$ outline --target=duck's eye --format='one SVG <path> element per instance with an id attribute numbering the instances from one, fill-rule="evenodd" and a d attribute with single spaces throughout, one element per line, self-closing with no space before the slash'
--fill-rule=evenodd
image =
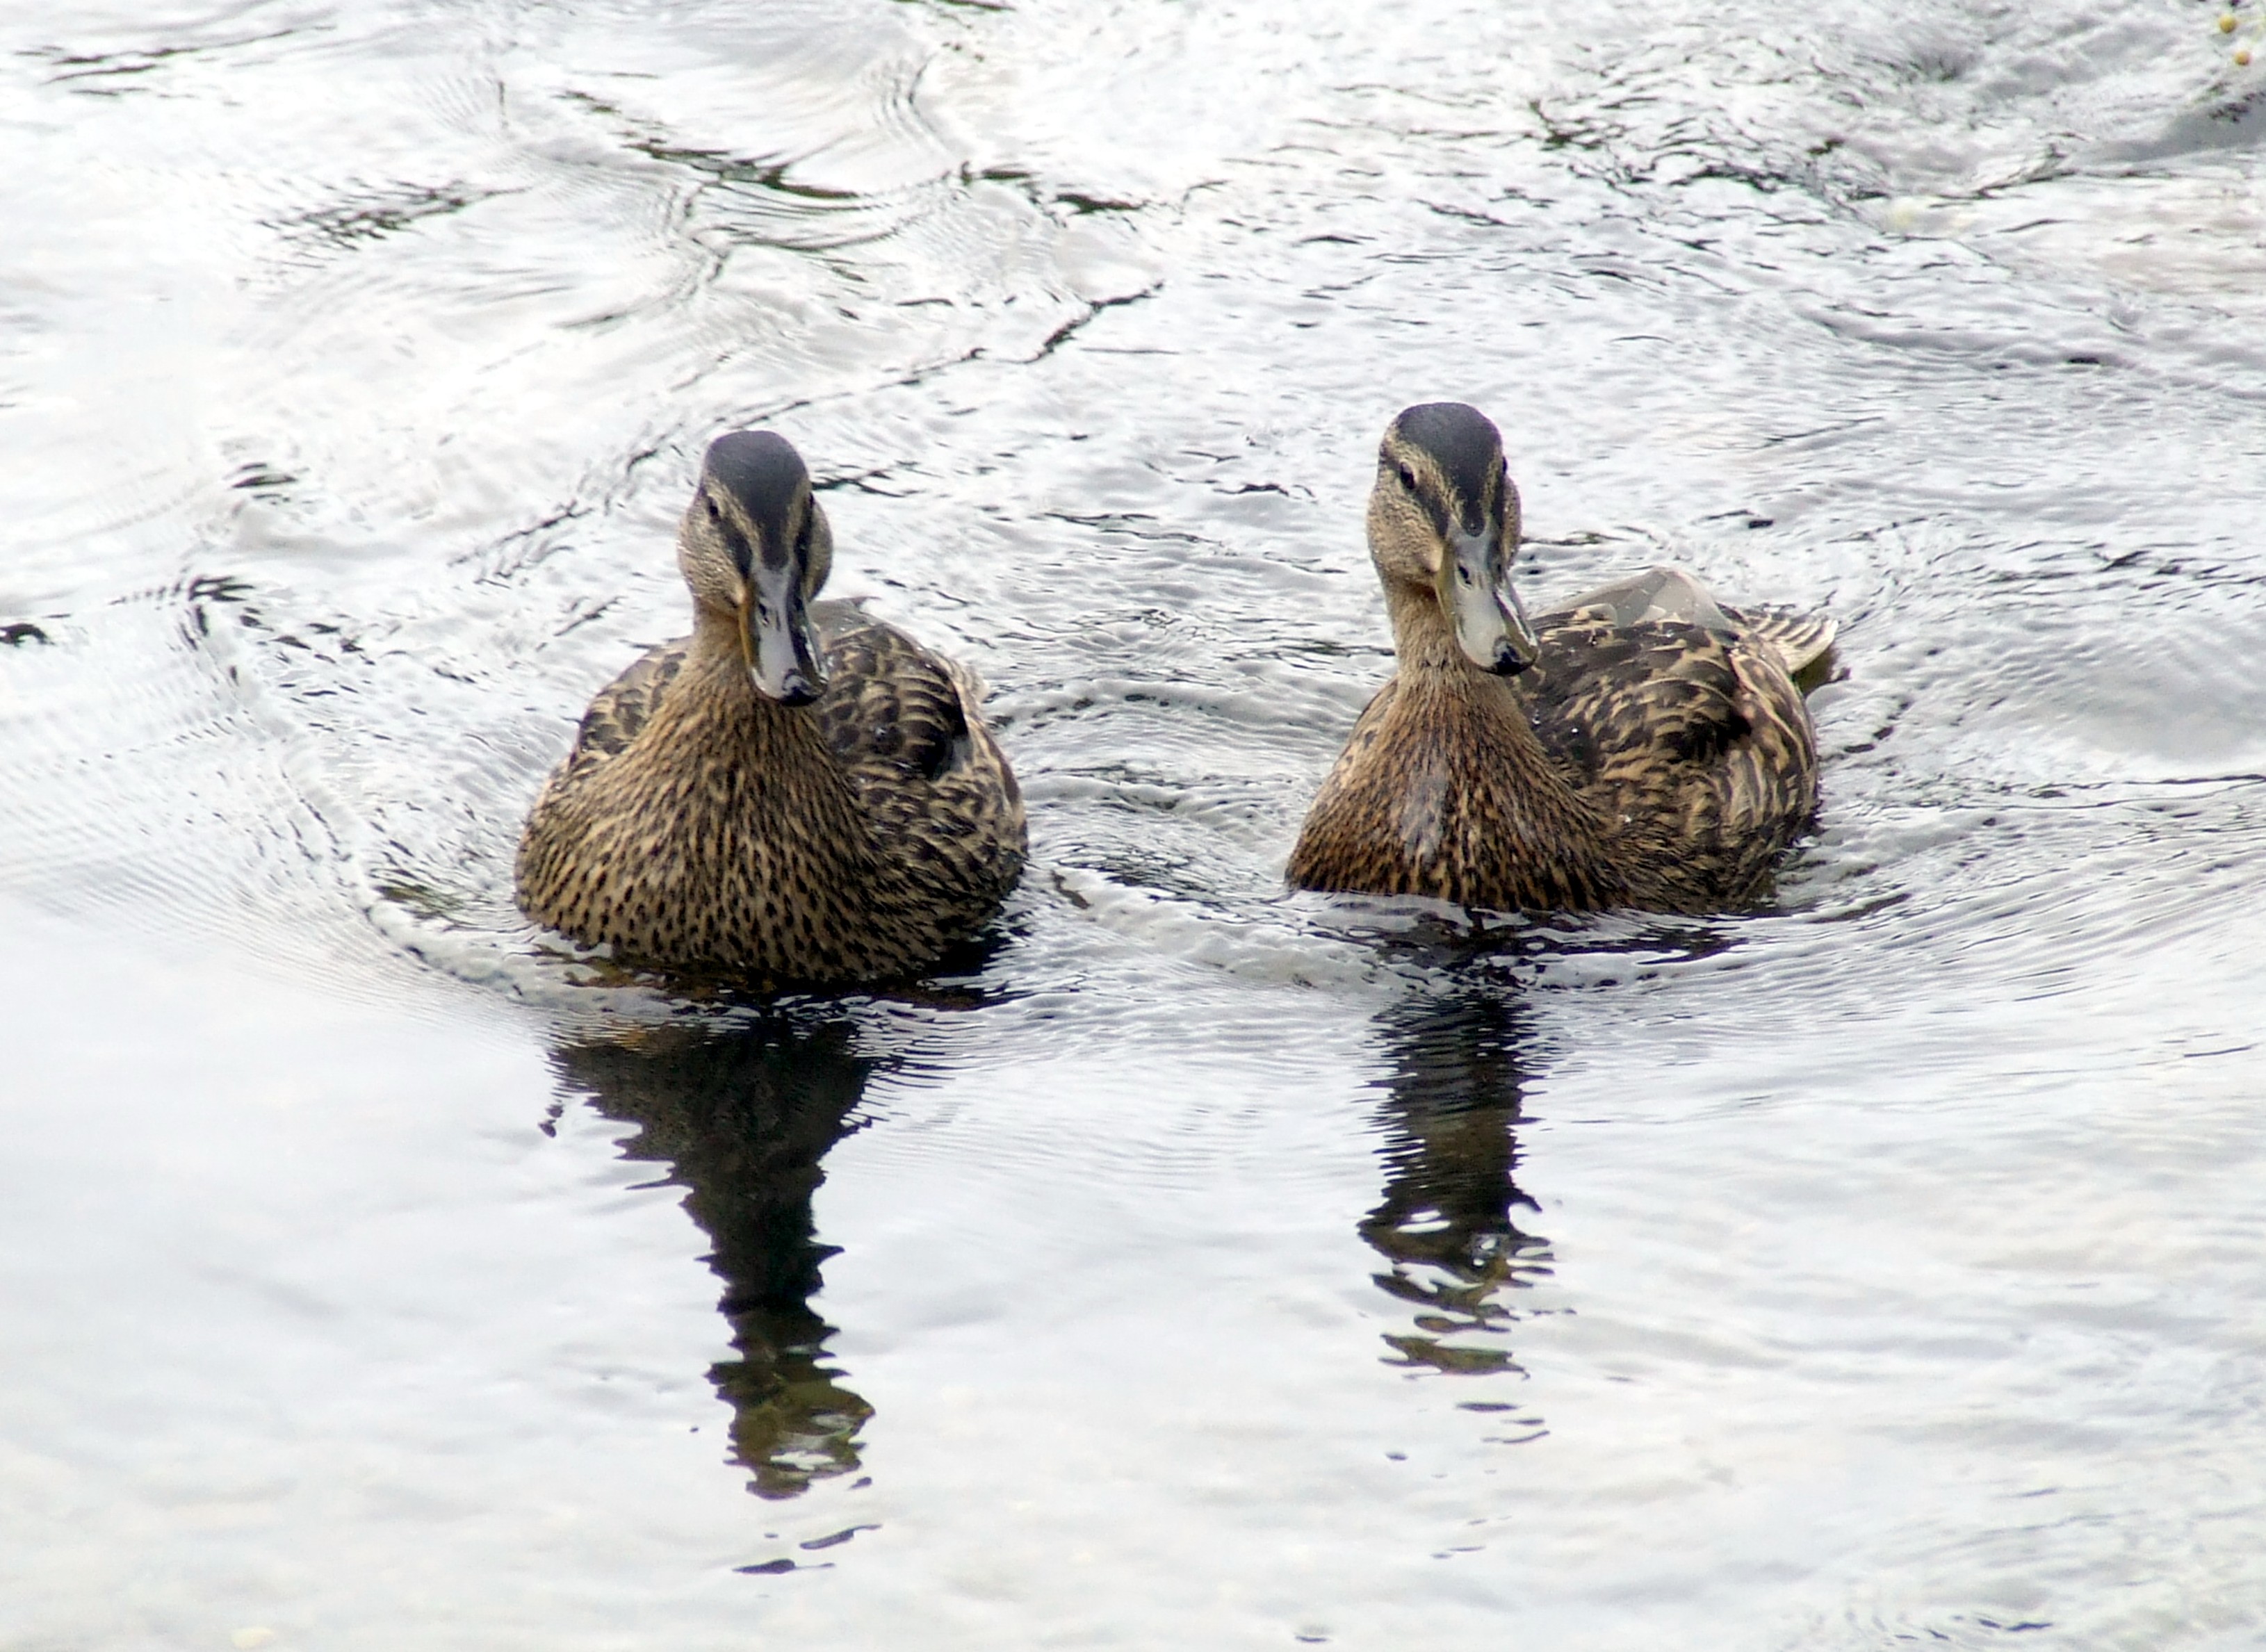
<path id="1" fill-rule="evenodd" d="M 721 513 L 713 498 L 704 494 L 703 502 L 708 519 L 713 523 L 720 523 Z"/>
<path id="2" fill-rule="evenodd" d="M 1413 493 L 1416 488 L 1416 477 L 1412 468 L 1404 463 L 1396 466 L 1398 477 L 1404 488 Z"/>

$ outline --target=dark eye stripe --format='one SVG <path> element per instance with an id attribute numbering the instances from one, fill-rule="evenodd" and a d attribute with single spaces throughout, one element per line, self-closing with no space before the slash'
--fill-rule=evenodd
<path id="1" fill-rule="evenodd" d="M 716 519 L 724 542 L 737 571 L 744 577 L 749 573 L 752 559 L 752 550 L 747 538 L 735 525 L 718 514 Z"/>

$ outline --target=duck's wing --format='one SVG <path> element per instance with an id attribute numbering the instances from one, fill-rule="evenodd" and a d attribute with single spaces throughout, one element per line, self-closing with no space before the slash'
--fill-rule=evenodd
<path id="1" fill-rule="evenodd" d="M 1631 765 L 1707 765 L 1716 761 L 1747 729 L 1740 707 L 1741 683 L 1732 659 L 1733 636 L 1699 625 L 1667 619 L 1625 625 L 1612 606 L 1601 605 L 1547 616 L 1537 625 L 1541 649 L 1536 668 L 1512 680 L 1547 751 L 1579 777 L 1597 783 Z"/>
<path id="2" fill-rule="evenodd" d="M 828 686 L 815 708 L 829 746 L 840 764 L 860 783 L 896 788 L 930 785 L 974 756 L 971 713 L 982 690 L 965 669 L 926 649 L 904 632 L 846 603 L 819 604 L 813 611 L 828 672 Z"/>
<path id="3" fill-rule="evenodd" d="M 1797 677 L 1824 659 L 1838 633 L 1838 622 L 1824 613 L 1806 613 L 1779 606 L 1732 608 L 1720 604 L 1694 576 L 1672 567 L 1658 567 L 1590 591 L 1551 610 L 1544 619 L 1577 615 L 1603 615 L 1622 628 L 1654 622 L 1681 623 L 1725 635 L 1737 635 L 1777 654 L 1789 677 Z"/>
<path id="4" fill-rule="evenodd" d="M 989 908 L 1020 874 L 1027 838 L 1023 806 L 1014 776 L 981 717 L 982 683 L 973 672 L 849 603 L 827 603 L 812 608 L 829 674 L 828 687 L 814 708 L 829 747 L 862 798 L 870 822 L 912 862 Z"/>
<path id="5" fill-rule="evenodd" d="M 1759 893 L 1778 855 L 1808 824 L 1816 809 L 1816 744 L 1806 707 L 1773 643 L 1674 619 L 1622 625 L 1613 610 L 1602 606 L 1551 617 L 1539 626 L 1541 654 L 1536 668 L 1514 681 L 1543 745 L 1605 818 L 1637 837 L 1655 839 L 1665 854 L 1663 877 L 1687 887 L 1694 900 L 1737 903 Z"/>
<path id="6" fill-rule="evenodd" d="M 654 647 L 595 696 L 581 721 L 574 746 L 560 772 L 561 782 L 572 784 L 625 749 L 651 717 L 662 695 L 681 669 L 690 644 L 687 638 Z"/>

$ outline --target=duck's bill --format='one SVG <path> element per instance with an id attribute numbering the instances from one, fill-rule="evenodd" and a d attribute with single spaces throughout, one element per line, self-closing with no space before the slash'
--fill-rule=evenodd
<path id="1" fill-rule="evenodd" d="M 826 673 L 803 598 L 798 570 L 791 565 L 776 569 L 759 563 L 752 574 L 741 610 L 742 650 L 756 688 L 768 698 L 793 707 L 815 701 L 826 684 Z"/>
<path id="2" fill-rule="evenodd" d="M 1498 675 L 1513 675 L 1533 665 L 1540 654 L 1539 641 L 1509 577 L 1508 559 L 1500 536 L 1491 530 L 1475 534 L 1451 531 L 1449 553 L 1442 559 L 1438 596 L 1451 621 L 1458 644 L 1467 658 L 1480 669 Z"/>

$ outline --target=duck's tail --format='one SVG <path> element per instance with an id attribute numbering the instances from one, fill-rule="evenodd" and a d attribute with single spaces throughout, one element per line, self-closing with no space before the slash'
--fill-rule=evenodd
<path id="1" fill-rule="evenodd" d="M 1838 632 L 1838 622 L 1828 614 L 1767 607 L 1725 610 L 1747 640 L 1775 652 L 1789 676 L 1807 691 L 1823 679 L 1823 669 Z"/>

